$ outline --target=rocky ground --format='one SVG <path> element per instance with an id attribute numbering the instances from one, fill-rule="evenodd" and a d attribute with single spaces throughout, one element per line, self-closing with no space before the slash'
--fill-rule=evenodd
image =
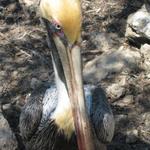
<path id="1" fill-rule="evenodd" d="M 83 11 L 82 52 L 84 68 L 83 72 L 84 76 L 84 82 L 99 84 L 105 89 L 113 110 L 116 122 L 116 128 L 114 138 L 112 142 L 108 147 L 109 150 L 150 150 L 150 25 L 150 8 L 147 0 L 147 3 L 140 0 L 109 0 L 105 1 L 99 0 L 83 0 L 82 5 Z M 0 107 L 0 150 L 23 150 L 24 148 L 19 134 L 18 123 L 21 107 L 26 103 L 25 98 L 34 88 L 41 86 L 45 83 L 52 83 L 54 78 L 49 50 L 46 41 L 46 34 L 40 23 L 38 15 L 36 15 L 34 6 L 30 5 L 27 7 L 22 5 L 22 0 L 1 0 L 0 3 Z M 9 143 L 12 147 L 10 148 Z"/>

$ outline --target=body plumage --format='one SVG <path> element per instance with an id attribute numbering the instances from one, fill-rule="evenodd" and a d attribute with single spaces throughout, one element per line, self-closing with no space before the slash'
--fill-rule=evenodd
<path id="1" fill-rule="evenodd" d="M 25 142 L 27 150 L 77 150 L 77 146 L 76 137 L 71 111 L 68 111 L 59 115 L 60 119 L 63 119 L 61 125 L 57 124 L 54 117 L 59 103 L 59 94 L 56 86 L 51 86 L 51 88 L 43 88 L 36 91 L 32 93 L 22 111 L 20 119 L 20 124 L 21 134 Z M 85 96 L 88 113 L 92 126 L 96 136 L 101 143 L 109 143 L 112 138 L 114 130 L 114 124 L 112 112 L 110 107 L 107 101 L 104 91 L 99 87 L 89 85 L 85 85 L 84 88 L 85 92 Z M 62 100 L 64 103 L 61 104 L 61 108 L 62 106 L 67 104 Z"/>

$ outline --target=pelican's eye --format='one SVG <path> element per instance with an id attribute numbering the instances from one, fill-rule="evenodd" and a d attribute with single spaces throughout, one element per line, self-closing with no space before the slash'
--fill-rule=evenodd
<path id="1" fill-rule="evenodd" d="M 53 32 L 61 37 L 64 37 L 64 33 L 62 28 L 60 24 L 59 26 L 59 22 L 58 24 L 57 22 L 53 20 L 52 23 L 53 28 Z"/>
<path id="2" fill-rule="evenodd" d="M 55 24 L 55 26 L 56 30 L 61 31 L 61 26 L 59 24 Z"/>
<path id="3" fill-rule="evenodd" d="M 55 33 L 60 32 L 62 32 L 62 28 L 60 24 L 57 22 L 53 20 L 52 23 L 53 28 L 55 32 Z"/>

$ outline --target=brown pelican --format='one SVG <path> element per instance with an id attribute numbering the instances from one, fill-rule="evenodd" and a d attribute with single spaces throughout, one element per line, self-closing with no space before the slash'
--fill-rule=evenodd
<path id="1" fill-rule="evenodd" d="M 102 89 L 93 85 L 82 85 L 82 72 L 80 52 L 80 38 L 81 22 L 82 18 L 81 15 L 80 0 L 41 0 L 40 5 L 40 10 L 43 22 L 46 28 L 48 35 L 48 41 L 51 52 L 56 84 L 47 89 L 42 88 L 33 92 L 29 98 L 22 111 L 20 118 L 20 131 L 27 150 L 93 150 L 106 149 L 105 144 L 111 141 L 114 133 L 114 118 L 110 106 Z"/>

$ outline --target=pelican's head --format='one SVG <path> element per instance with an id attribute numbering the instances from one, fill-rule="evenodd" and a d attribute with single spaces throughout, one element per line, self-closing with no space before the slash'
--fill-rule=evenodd
<path id="1" fill-rule="evenodd" d="M 65 78 L 67 86 L 67 90 L 71 88 L 70 82 L 74 81 L 73 80 L 72 74 L 74 77 L 74 67 L 80 68 L 78 71 L 82 69 L 81 68 L 80 63 L 79 66 L 76 66 L 77 62 L 81 63 L 80 62 L 80 40 L 81 20 L 81 14 L 80 1 L 78 0 L 41 0 L 40 6 L 40 10 L 42 18 L 44 18 L 44 19 L 46 23 L 46 27 L 51 45 L 52 53 L 54 62 L 56 60 L 55 57 L 59 58 L 61 61 Z M 80 74 L 81 76 L 81 72 L 76 73 L 79 75 Z M 57 68 L 61 70 L 63 70 L 61 68 Z M 57 61 L 56 64 L 57 66 Z"/>
<path id="2" fill-rule="evenodd" d="M 42 0 L 40 6 L 41 13 L 43 18 L 44 18 L 51 22 L 54 28 L 56 28 L 55 32 L 59 34 L 61 36 L 65 35 L 68 41 L 72 44 L 80 39 L 81 21 L 81 13 L 80 4 L 79 0 Z"/>
<path id="3" fill-rule="evenodd" d="M 60 77 L 65 83 L 68 94 L 71 104 L 76 132 L 77 134 L 77 138 L 79 149 L 91 149 L 89 148 L 83 148 L 85 147 L 89 147 L 89 145 L 88 144 L 92 141 L 89 141 L 90 134 L 88 133 L 89 127 L 90 126 L 88 121 L 83 91 L 82 74 L 81 60 L 80 53 L 80 38 L 81 22 L 82 18 L 81 13 L 80 0 L 41 0 L 40 6 L 40 10 L 42 18 L 44 18 L 44 20 L 48 34 L 49 39 L 51 44 L 50 44 L 52 52 L 53 62 L 54 60 L 54 66 L 56 66 L 58 73 Z"/>

